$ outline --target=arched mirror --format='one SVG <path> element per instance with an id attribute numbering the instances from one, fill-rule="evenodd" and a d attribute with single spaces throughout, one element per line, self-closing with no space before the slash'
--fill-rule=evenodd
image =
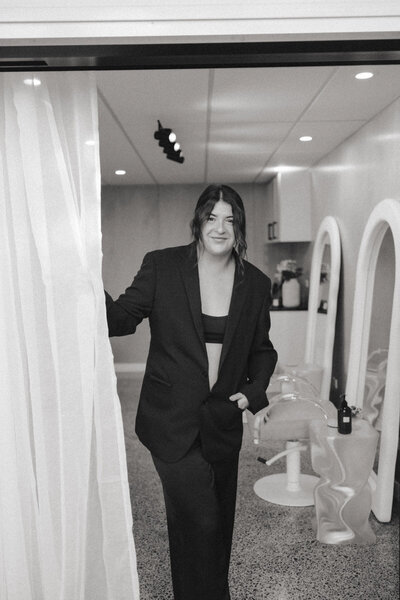
<path id="1" fill-rule="evenodd" d="M 295 367 L 288 367 L 280 365 L 284 372 L 299 375 L 309 380 L 319 391 L 321 401 L 329 401 L 329 395 L 331 383 L 333 349 L 334 345 L 338 290 L 339 290 L 341 259 L 341 245 L 339 228 L 336 219 L 332 216 L 327 216 L 322 221 L 319 227 L 313 249 L 310 277 L 310 283 L 304 361 Z"/>
<path id="2" fill-rule="evenodd" d="M 333 348 L 334 344 L 338 294 L 340 278 L 341 256 L 341 246 L 339 229 L 336 219 L 332 216 L 326 216 L 321 223 L 314 245 L 311 268 L 307 329 L 306 336 L 305 357 L 304 361 L 306 365 L 313 365 L 322 369 L 320 391 L 321 400 L 328 401 L 331 382 Z"/>
<path id="3" fill-rule="evenodd" d="M 398 443 L 400 406 L 399 399 L 400 375 L 400 305 L 398 301 L 400 294 L 400 202 L 396 200 L 384 200 L 375 207 L 367 222 L 361 242 L 357 264 L 356 277 L 346 393 L 349 404 L 363 408 L 367 380 L 368 362 L 371 370 L 371 362 L 377 357 L 376 366 L 385 367 L 384 399 L 380 412 L 380 423 L 381 435 L 379 451 L 379 459 L 377 473 L 373 472 L 370 479 L 373 492 L 372 510 L 379 521 L 385 522 L 390 521 L 392 508 L 395 470 Z M 372 318 L 374 298 L 374 285 L 376 278 L 379 255 L 383 243 L 394 248 L 393 285 L 391 291 L 391 310 L 387 352 L 379 357 L 371 352 L 369 341 L 371 329 L 375 326 Z M 389 228 L 392 235 L 391 241 L 388 237 Z"/>

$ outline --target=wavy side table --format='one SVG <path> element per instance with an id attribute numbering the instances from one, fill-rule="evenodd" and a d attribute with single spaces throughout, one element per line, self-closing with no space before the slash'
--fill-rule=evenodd
<path id="1" fill-rule="evenodd" d="M 310 426 L 311 457 L 313 469 L 320 475 L 320 479 L 314 490 L 317 541 L 329 544 L 370 544 L 375 542 L 375 537 L 368 520 L 371 509 L 371 492 L 368 481 L 373 465 L 379 434 L 366 420 L 353 418 L 353 432 L 347 435 L 339 434 L 337 428 L 328 426 L 325 422 L 312 421 Z"/>

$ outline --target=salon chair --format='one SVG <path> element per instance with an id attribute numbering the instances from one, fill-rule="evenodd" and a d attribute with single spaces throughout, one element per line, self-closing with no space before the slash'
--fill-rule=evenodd
<path id="1" fill-rule="evenodd" d="M 253 418 L 249 412 L 247 420 L 256 446 L 262 446 L 272 440 L 281 440 L 286 442 L 286 449 L 265 462 L 268 467 L 280 458 L 286 456 L 286 472 L 266 476 L 257 481 L 254 486 L 255 493 L 264 500 L 279 504 L 293 506 L 305 506 L 314 504 L 313 491 L 318 477 L 300 473 L 300 453 L 307 448 L 306 442 L 309 438 L 309 422 L 315 419 L 336 419 L 336 409 L 329 399 L 339 283 L 341 259 L 341 247 L 339 230 L 335 217 L 327 216 L 321 222 L 314 244 L 311 265 L 309 299 L 304 360 L 301 364 L 294 366 L 278 364 L 277 374 L 272 377 L 270 385 L 267 390 L 270 406 L 260 412 Z M 328 245 L 330 252 L 330 279 L 326 313 L 317 312 L 320 302 L 319 295 L 322 263 Z"/>
<path id="2" fill-rule="evenodd" d="M 309 382 L 303 378 L 290 375 L 282 375 L 275 378 L 284 391 L 273 397 L 268 407 L 258 412 L 252 423 L 254 444 L 258 447 L 265 445 L 272 441 L 285 441 L 285 449 L 268 460 L 258 457 L 268 467 L 281 458 L 286 458 L 286 472 L 268 475 L 258 480 L 254 486 L 255 493 L 264 500 L 277 504 L 289 506 L 310 506 L 314 504 L 313 491 L 318 479 L 315 475 L 304 474 L 300 472 L 301 458 L 301 452 L 308 450 L 309 430 L 310 422 L 317 419 L 328 423 L 330 419 L 336 420 L 336 411 L 332 403 L 323 401 L 319 396 L 319 391 Z"/>

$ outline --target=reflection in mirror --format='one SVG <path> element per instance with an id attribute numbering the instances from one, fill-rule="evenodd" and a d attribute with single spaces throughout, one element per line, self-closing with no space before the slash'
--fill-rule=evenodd
<path id="1" fill-rule="evenodd" d="M 392 230 L 388 229 L 383 239 L 377 261 L 373 291 L 370 331 L 368 349 L 363 410 L 363 417 L 380 432 L 382 428 L 382 417 L 386 378 L 391 316 L 393 304 L 394 268 L 395 263 L 394 246 Z"/>
<path id="2" fill-rule="evenodd" d="M 325 315 L 328 311 L 329 283 L 330 281 L 330 249 L 329 240 L 327 240 L 324 250 L 321 267 L 320 276 L 319 298 L 318 307 L 318 312 Z"/>
<path id="3" fill-rule="evenodd" d="M 328 302 L 331 277 L 332 277 L 331 268 L 331 260 L 330 241 L 328 236 L 325 235 L 321 266 L 317 307 L 317 313 L 315 331 L 315 343 L 313 363 L 322 367 L 325 350 L 325 346 L 328 341 L 327 336 L 327 326 L 329 310 L 334 310 L 334 306 L 330 309 Z M 321 373 L 321 381 L 320 388 L 322 383 L 322 370 Z M 334 272 L 333 277 L 338 276 Z M 332 354 L 330 360 L 332 363 Z M 329 386 L 330 384 L 330 376 L 329 378 Z M 329 393 L 329 389 L 326 391 Z M 333 346 L 332 351 L 333 354 Z"/>

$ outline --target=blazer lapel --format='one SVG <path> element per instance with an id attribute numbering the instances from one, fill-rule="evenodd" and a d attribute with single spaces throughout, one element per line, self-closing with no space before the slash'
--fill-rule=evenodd
<path id="1" fill-rule="evenodd" d="M 220 360 L 219 371 L 220 371 L 233 339 L 235 331 L 239 322 L 246 298 L 248 286 L 246 284 L 246 268 L 243 274 L 240 271 L 240 267 L 236 264 L 234 283 L 230 305 L 228 318 Z"/>
<path id="2" fill-rule="evenodd" d="M 201 301 L 199 277 L 197 263 L 197 257 L 195 244 L 194 242 L 185 248 L 185 255 L 181 263 L 181 271 L 192 316 L 196 331 L 204 348 L 204 353 L 206 353 L 201 314 Z"/>
<path id="3" fill-rule="evenodd" d="M 206 351 L 201 314 L 201 304 L 200 287 L 195 242 L 185 247 L 185 253 L 180 266 L 188 300 L 196 331 L 200 340 L 206 357 Z M 236 264 L 234 282 L 227 323 L 221 355 L 219 367 L 220 371 L 229 349 L 243 309 L 247 294 L 248 285 L 247 287 L 246 266 L 244 273 L 241 273 L 238 264 Z"/>

